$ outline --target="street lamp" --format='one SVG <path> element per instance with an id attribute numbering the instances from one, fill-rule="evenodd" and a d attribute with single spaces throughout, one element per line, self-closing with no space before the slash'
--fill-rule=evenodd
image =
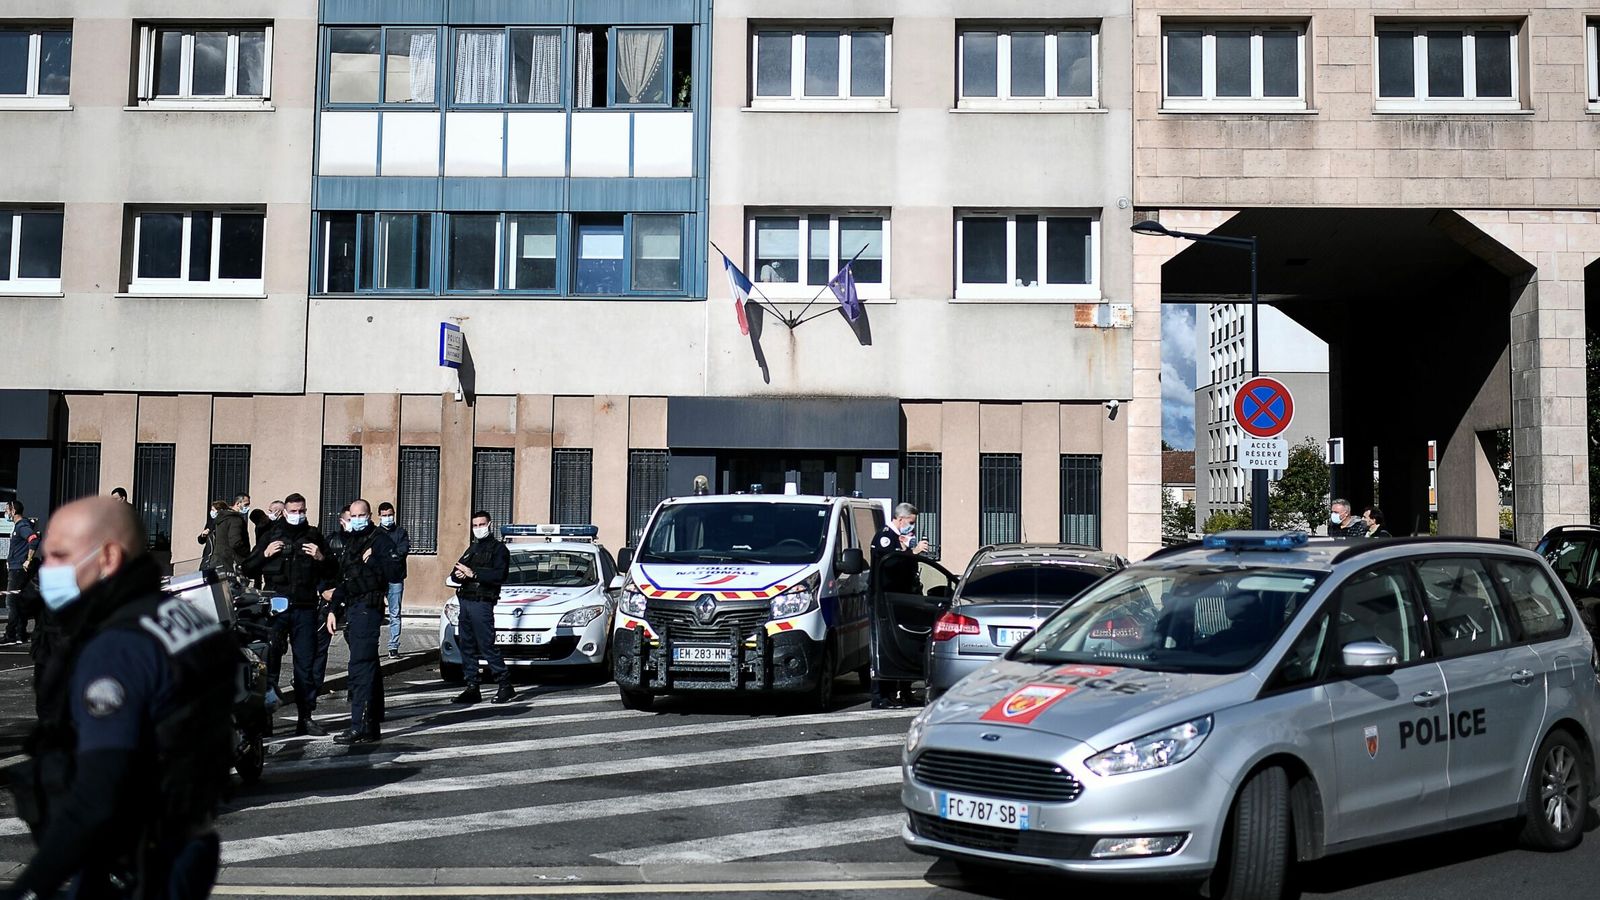
<path id="1" fill-rule="evenodd" d="M 1168 237 L 1247 250 L 1250 255 L 1251 364 L 1252 377 L 1260 376 L 1259 351 L 1259 328 L 1257 274 L 1258 241 L 1256 237 L 1236 237 L 1175 231 L 1167 228 L 1154 219 L 1148 219 L 1131 225 L 1132 232 L 1142 235 Z M 1254 469 L 1251 478 L 1251 511 L 1252 529 L 1263 530 L 1269 528 L 1267 471 L 1263 469 Z"/>

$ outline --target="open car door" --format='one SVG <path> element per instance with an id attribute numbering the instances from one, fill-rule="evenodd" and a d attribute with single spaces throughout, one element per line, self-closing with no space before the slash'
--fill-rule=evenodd
<path id="1" fill-rule="evenodd" d="M 896 550 L 886 555 L 899 565 L 899 577 L 886 577 L 896 566 L 883 564 L 884 560 L 873 566 L 871 574 L 871 658 L 873 674 L 880 680 L 912 681 L 925 679 L 928 647 L 934 622 L 948 606 L 956 591 L 958 577 L 927 557 Z M 915 571 L 914 583 L 906 574 Z"/>

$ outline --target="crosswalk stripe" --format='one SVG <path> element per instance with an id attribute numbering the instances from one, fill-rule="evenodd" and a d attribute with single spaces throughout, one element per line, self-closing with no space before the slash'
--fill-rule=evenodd
<path id="1" fill-rule="evenodd" d="M 398 782 L 344 794 L 303 796 L 259 805 L 238 807 L 232 814 L 259 812 L 313 805 L 474 790 L 485 790 L 602 776 L 631 774 L 675 768 L 724 764 L 747 761 L 765 761 L 790 757 L 836 753 L 898 746 L 904 739 L 897 734 L 798 741 L 779 744 L 582 763 L 552 767 Z"/>
<path id="2" fill-rule="evenodd" d="M 594 855 L 598 858 L 624 865 L 681 864 L 718 864 L 801 850 L 808 850 L 897 837 L 906 815 L 897 813 L 847 821 L 826 822 L 809 825 L 747 832 L 659 845 L 651 847 Z"/>
<path id="3" fill-rule="evenodd" d="M 922 878 L 839 880 L 825 880 L 729 883 L 716 882 L 688 883 L 654 882 L 639 884 L 527 885 L 333 886 L 297 886 L 287 892 L 283 886 L 239 885 L 218 885 L 212 890 L 215 896 L 317 897 L 375 897 L 387 900 L 398 897 L 498 897 L 676 895 L 695 897 L 723 894 L 742 896 L 762 894 L 874 893 L 888 891 L 926 891 L 937 886 Z"/>
<path id="4" fill-rule="evenodd" d="M 712 787 L 596 800 L 585 800 L 453 816 L 262 836 L 231 841 L 223 845 L 224 863 L 233 864 L 296 854 L 474 834 L 583 819 L 607 818 L 631 814 L 704 807 L 881 786 L 900 780 L 900 766 L 888 766 L 851 772 L 801 776 Z"/>
<path id="5" fill-rule="evenodd" d="M 591 733 L 415 751 L 360 753 L 321 758 L 268 763 L 267 774 L 321 773 L 350 768 L 363 769 L 381 765 L 410 765 L 428 762 L 591 746 L 600 738 L 607 744 L 709 734 L 722 734 L 733 728 L 743 730 L 821 724 L 910 718 L 921 711 L 916 709 L 896 710 L 861 710 L 775 718 L 722 720 L 622 731 L 598 736 Z"/>
<path id="6" fill-rule="evenodd" d="M 617 709 L 534 717 L 509 717 L 404 727 L 383 732 L 387 739 L 412 738 L 430 735 L 468 733 L 496 730 L 516 730 L 577 723 L 598 722 L 631 718 L 649 718 L 656 714 L 646 711 Z M 302 758 L 308 759 L 342 754 L 342 749 L 332 742 L 331 736 L 310 740 Z"/>
<path id="7" fill-rule="evenodd" d="M 523 709 L 549 706 L 576 705 L 616 702 L 615 691 L 574 696 L 568 691 L 545 691 L 499 705 L 498 709 Z M 386 701 L 387 712 L 403 711 L 406 716 L 448 713 L 467 713 L 482 707 L 430 702 L 439 697 L 454 695 L 459 692 L 454 689 L 424 698 L 429 702 L 407 703 L 390 699 Z M 315 716 L 316 721 L 325 725 L 350 720 L 348 712 Z M 292 704 L 288 712 L 293 713 Z"/>

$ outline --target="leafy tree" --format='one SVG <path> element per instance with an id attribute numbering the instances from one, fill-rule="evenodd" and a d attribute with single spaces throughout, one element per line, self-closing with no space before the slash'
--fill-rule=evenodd
<path id="1" fill-rule="evenodd" d="M 1251 528 L 1251 515 L 1248 508 L 1242 509 L 1218 509 L 1211 514 L 1204 524 L 1202 531 L 1207 534 L 1224 531 L 1247 530 Z"/>
<path id="2" fill-rule="evenodd" d="M 1328 499 L 1329 469 L 1320 443 L 1314 438 L 1309 438 L 1289 449 L 1288 467 L 1283 470 L 1269 497 L 1269 520 L 1274 529 L 1310 531 L 1325 517 Z"/>
<path id="3" fill-rule="evenodd" d="M 1161 449 L 1163 452 L 1172 451 L 1177 449 L 1164 439 L 1161 440 Z"/>
<path id="4" fill-rule="evenodd" d="M 1195 505 L 1192 500 L 1181 503 L 1174 501 L 1168 492 L 1162 491 L 1162 517 L 1163 535 L 1167 537 L 1186 538 L 1195 531 Z"/>

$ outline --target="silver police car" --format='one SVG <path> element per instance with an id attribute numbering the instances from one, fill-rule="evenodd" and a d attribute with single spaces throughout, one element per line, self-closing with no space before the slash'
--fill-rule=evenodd
<path id="1" fill-rule="evenodd" d="M 1299 533 L 1236 532 L 1160 553 L 1100 583 L 1066 606 L 998 662 L 965 679 L 912 721 L 904 755 L 905 842 L 913 851 L 953 859 L 964 872 L 980 873 L 993 864 L 1023 864 L 1104 877 L 1210 879 L 1211 897 L 1253 900 L 1279 899 L 1292 863 L 1409 836 L 1498 820 L 1519 820 L 1526 845 L 1558 851 L 1579 844 L 1590 805 L 1600 724 L 1600 659 L 1570 600 L 1540 556 L 1508 544 L 1464 539 L 1310 543 Z"/>

